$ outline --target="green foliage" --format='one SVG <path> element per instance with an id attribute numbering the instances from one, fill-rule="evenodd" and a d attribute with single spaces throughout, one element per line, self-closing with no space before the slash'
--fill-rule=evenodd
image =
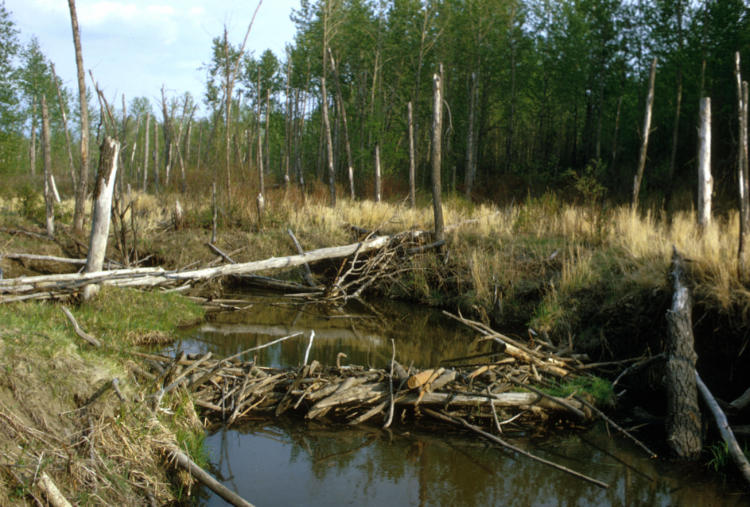
<path id="1" fill-rule="evenodd" d="M 561 397 L 566 397 L 572 395 L 585 393 L 591 395 L 598 406 L 607 406 L 612 404 L 615 398 L 611 382 L 596 376 L 580 376 L 568 381 L 561 382 L 557 385 L 546 390 L 550 395 Z"/>

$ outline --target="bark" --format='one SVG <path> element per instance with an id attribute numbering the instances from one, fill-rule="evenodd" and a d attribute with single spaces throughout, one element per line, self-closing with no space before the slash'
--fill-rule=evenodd
<path id="1" fill-rule="evenodd" d="M 432 138 L 432 152 L 431 156 L 432 170 L 432 188 L 434 213 L 435 241 L 440 241 L 444 239 L 444 224 L 442 208 L 441 183 L 441 167 L 442 125 L 442 64 L 440 64 L 440 72 L 433 75 L 433 90 L 434 94 L 433 111 Z"/>
<path id="2" fill-rule="evenodd" d="M 702 449 L 701 428 L 701 416 L 699 408 L 695 374 L 695 365 L 697 358 L 694 348 L 694 341 L 692 323 L 692 302 L 688 287 L 685 284 L 685 276 L 683 260 L 675 248 L 672 259 L 671 276 L 674 289 L 671 309 L 667 310 L 668 336 L 666 346 L 667 362 L 666 360 L 665 386 L 667 394 L 667 419 L 666 424 L 668 445 L 679 458 L 693 460 L 698 458 Z"/>
<path id="3" fill-rule="evenodd" d="M 61 115 L 66 143 L 66 149 L 68 157 L 70 175 L 73 186 L 75 189 L 77 185 L 77 179 L 75 173 L 72 150 L 72 144 L 67 122 L 67 116 L 65 103 L 63 100 L 55 70 L 54 63 L 50 62 L 50 67 L 61 113 Z"/>
<path id="4" fill-rule="evenodd" d="M 668 207 L 670 205 L 675 184 L 674 177 L 676 169 L 676 161 L 679 133 L 679 125 L 681 113 L 682 92 L 683 90 L 682 73 L 680 69 L 678 69 L 678 78 L 676 104 L 672 136 L 672 145 L 670 157 L 669 168 L 668 187 L 665 201 Z M 709 122 L 710 120 L 710 112 L 709 114 Z"/>
<path id="5" fill-rule="evenodd" d="M 173 138 L 172 131 L 172 119 L 168 112 L 164 84 L 161 89 L 161 96 L 163 121 L 162 132 L 164 139 L 164 146 L 163 144 L 164 154 L 165 180 L 165 186 L 169 186 L 170 176 L 170 171 L 172 163 Z"/>
<path id="6" fill-rule="evenodd" d="M 94 190 L 94 201 L 92 209 L 92 221 L 89 251 L 84 272 L 89 273 L 101 271 L 103 266 L 109 232 L 112 200 L 118 165 L 117 163 L 120 146 L 118 142 L 106 135 L 100 149 L 100 158 Z M 89 299 L 97 293 L 98 287 L 94 285 L 88 285 L 84 290 L 84 299 Z"/>
<path id="7" fill-rule="evenodd" d="M 616 166 L 616 160 L 618 147 L 617 145 L 618 141 L 619 131 L 621 112 L 621 107 L 623 99 L 622 94 L 618 99 L 617 107 L 616 111 L 614 131 L 612 143 L 611 164 L 610 172 L 613 174 L 616 174 L 615 168 Z"/>
<path id="8" fill-rule="evenodd" d="M 286 92 L 285 131 L 284 158 L 284 185 L 285 189 L 288 189 L 290 181 L 290 168 L 292 148 L 292 143 L 293 139 L 292 134 L 292 123 L 293 119 L 292 102 L 292 97 L 290 89 L 291 81 L 291 55 L 287 52 Z"/>
<path id="9" fill-rule="evenodd" d="M 88 187 L 89 169 L 89 123 L 85 81 L 85 76 L 78 22 L 75 4 L 75 0 L 68 0 L 75 50 L 79 95 L 81 126 L 81 139 L 80 143 L 81 161 L 80 169 L 76 188 L 73 226 L 74 232 L 79 234 L 83 233 L 84 209 Z"/>
<path id="10" fill-rule="evenodd" d="M 53 191 L 54 185 L 52 181 L 51 154 L 51 145 L 49 116 L 46 98 L 43 94 L 41 98 L 42 120 L 42 136 L 43 158 L 44 180 L 44 193 L 46 209 L 46 229 L 48 237 L 54 237 L 54 200 Z"/>
<path id="11" fill-rule="evenodd" d="M 640 189 L 646 162 L 649 137 L 651 125 L 652 113 L 654 97 L 654 89 L 656 69 L 657 62 L 657 58 L 654 58 L 651 65 L 649 81 L 649 88 L 646 103 L 642 135 L 642 141 L 636 175 L 634 181 L 632 207 L 635 211 L 638 206 Z"/>
<path id="12" fill-rule="evenodd" d="M 700 103 L 700 124 L 698 158 L 698 216 L 699 226 L 703 229 L 709 225 L 711 221 L 711 200 L 713 184 L 713 179 L 711 173 L 711 100 L 707 97 L 703 97 Z"/>
<path id="13" fill-rule="evenodd" d="M 380 150 L 379 144 L 375 144 L 375 202 L 381 202 L 382 185 L 381 178 Z"/>
<path id="14" fill-rule="evenodd" d="M 408 102 L 408 118 L 409 140 L 409 201 L 412 208 L 416 208 L 415 183 L 416 176 L 415 173 L 415 165 L 416 167 L 415 159 L 414 132 L 413 111 L 412 102 Z"/>

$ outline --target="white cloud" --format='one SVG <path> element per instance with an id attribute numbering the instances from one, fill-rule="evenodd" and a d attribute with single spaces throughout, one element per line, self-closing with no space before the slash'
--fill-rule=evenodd
<path id="1" fill-rule="evenodd" d="M 114 22 L 131 21 L 139 17 L 139 10 L 137 6 L 131 3 L 107 1 L 100 1 L 89 4 L 82 4 L 77 10 L 79 21 L 82 27 L 93 26 Z"/>

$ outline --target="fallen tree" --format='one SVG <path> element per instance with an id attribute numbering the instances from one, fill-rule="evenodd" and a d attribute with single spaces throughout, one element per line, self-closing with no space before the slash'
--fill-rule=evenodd
<path id="1" fill-rule="evenodd" d="M 17 300 L 20 295 L 29 298 L 71 294 L 88 284 L 104 284 L 120 286 L 140 287 L 173 286 L 188 285 L 219 277 L 235 275 L 245 275 L 259 272 L 285 269 L 323 260 L 343 258 L 385 248 L 395 243 L 399 244 L 409 236 L 408 235 L 388 236 L 377 236 L 359 242 L 341 246 L 329 247 L 284 257 L 274 257 L 258 261 L 229 264 L 192 270 L 179 270 L 169 271 L 162 268 L 135 268 L 93 272 L 19 277 L 0 280 L 0 303 Z"/>

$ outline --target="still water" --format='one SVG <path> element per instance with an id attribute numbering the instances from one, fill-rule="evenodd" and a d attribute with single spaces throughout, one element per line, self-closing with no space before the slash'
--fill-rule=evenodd
<path id="1" fill-rule="evenodd" d="M 531 452 L 610 484 L 606 490 L 483 442 L 472 435 L 397 423 L 387 432 L 374 427 L 356 428 L 285 419 L 277 421 L 256 421 L 238 428 L 222 429 L 208 435 L 205 443 L 214 476 L 256 506 L 339 505 L 375 506 L 606 505 L 750 505 L 750 497 L 743 495 L 738 487 L 702 467 L 681 466 L 662 460 L 651 460 L 629 442 L 607 432 L 604 426 L 534 439 L 524 435 L 513 439 L 513 443 Z M 301 363 L 312 329 L 315 337 L 310 357 L 331 365 L 340 351 L 348 355 L 344 362 L 382 367 L 391 359 L 393 338 L 399 362 L 421 367 L 438 365 L 439 360 L 469 355 L 475 335 L 464 327 L 433 311 L 377 301 L 372 307 L 354 307 L 343 310 L 317 305 L 301 305 L 277 298 L 254 298 L 250 309 L 222 315 L 189 331 L 172 347 L 190 352 L 211 351 L 223 357 L 300 331 L 303 335 L 256 352 L 258 365 L 295 366 Z M 206 490 L 197 493 L 198 505 L 213 506 L 226 505 L 223 500 Z"/>

